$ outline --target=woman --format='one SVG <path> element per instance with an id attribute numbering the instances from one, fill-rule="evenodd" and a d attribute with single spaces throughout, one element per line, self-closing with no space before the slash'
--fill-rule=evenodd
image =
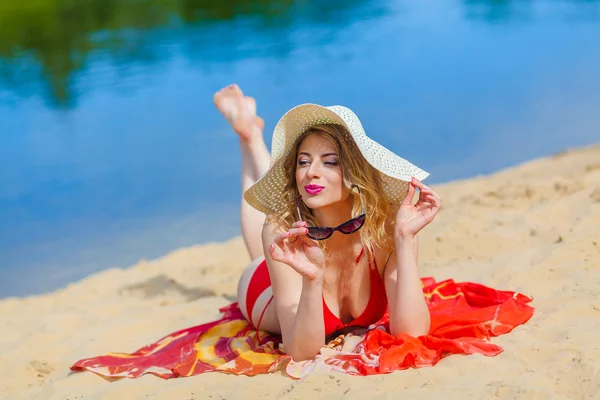
<path id="1" fill-rule="evenodd" d="M 263 122 L 256 114 L 256 103 L 235 85 L 231 85 L 214 94 L 214 103 L 239 135 L 242 155 L 242 188 L 241 223 L 243 236 L 252 261 L 241 277 L 238 288 L 239 305 L 247 320 L 258 329 L 282 334 L 284 349 L 296 360 L 313 359 L 330 335 L 357 326 L 367 326 L 378 321 L 389 306 L 391 334 L 407 333 L 414 336 L 427 335 L 430 322 L 428 309 L 423 296 L 417 265 L 417 233 L 431 221 L 440 209 L 441 199 L 435 192 L 421 182 L 428 174 L 366 137 L 358 119 L 351 111 L 342 107 L 325 107 L 304 104 L 291 110 L 279 121 L 273 136 L 273 162 L 262 137 Z M 418 202 L 412 202 L 416 189 L 420 189 Z M 406 180 L 391 177 L 398 175 L 407 176 Z"/>

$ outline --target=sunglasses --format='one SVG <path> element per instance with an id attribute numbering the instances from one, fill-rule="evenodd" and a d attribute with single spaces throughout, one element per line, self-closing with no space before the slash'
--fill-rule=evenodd
<path id="1" fill-rule="evenodd" d="M 361 229 L 364 224 L 366 217 L 366 213 L 359 187 L 356 185 L 352 185 L 352 188 L 356 188 L 359 194 L 362 210 L 361 214 L 335 227 L 307 227 L 308 231 L 307 236 L 314 240 L 323 240 L 331 237 L 334 232 L 338 231 L 344 234 L 351 234 Z M 299 207 L 299 203 L 302 198 L 301 195 L 296 198 L 296 204 L 299 220 L 301 221 L 302 219 Z"/>

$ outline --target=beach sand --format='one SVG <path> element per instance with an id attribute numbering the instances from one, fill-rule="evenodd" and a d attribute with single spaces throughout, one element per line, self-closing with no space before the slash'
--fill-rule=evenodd
<path id="1" fill-rule="evenodd" d="M 443 208 L 433 224 L 421 232 L 420 275 L 482 283 L 498 289 L 515 290 L 534 297 L 535 314 L 529 322 L 510 333 L 491 340 L 506 350 L 496 357 L 472 356 L 449 356 L 433 368 L 411 369 L 387 375 L 356 377 L 335 373 L 315 373 L 298 382 L 278 373 L 249 378 L 215 373 L 165 381 L 152 375 L 110 382 L 90 372 L 69 374 L 69 366 L 79 359 L 111 352 L 131 352 L 171 332 L 219 318 L 218 308 L 234 301 L 238 276 L 249 260 L 241 239 L 177 250 L 155 261 L 142 261 L 131 268 L 106 270 L 54 292 L 27 298 L 9 298 L 0 300 L 0 399 L 302 399 L 306 398 L 395 399 L 404 396 L 424 396 L 428 398 L 600 398 L 600 173 L 600 145 L 570 151 L 534 161 L 490 175 L 435 186 L 444 199 Z"/>

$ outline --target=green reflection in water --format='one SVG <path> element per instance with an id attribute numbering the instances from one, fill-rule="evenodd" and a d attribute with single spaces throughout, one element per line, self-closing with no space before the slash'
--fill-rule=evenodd
<path id="1" fill-rule="evenodd" d="M 0 86 L 10 89 L 20 97 L 43 93 L 50 106 L 67 109 L 76 105 L 78 94 L 73 84 L 74 73 L 84 70 L 94 56 L 115 65 L 134 63 L 152 64 L 168 57 L 156 44 L 185 42 L 190 35 L 196 35 L 193 41 L 193 52 L 202 52 L 202 46 L 221 46 L 221 54 L 230 47 L 221 34 L 222 30 L 212 31 L 213 27 L 242 20 L 250 27 L 250 35 L 239 39 L 251 44 L 253 40 L 252 33 L 267 32 L 271 38 L 281 40 L 281 35 L 293 25 L 331 24 L 340 25 L 354 18 L 365 18 L 364 14 L 355 9 L 370 2 L 365 0 L 327 1 L 255 0 L 250 2 L 241 0 L 26 0 L 0 2 Z M 379 6 L 370 5 L 370 18 L 379 13 Z M 284 46 L 274 51 L 289 51 L 289 47 Z M 230 54 L 230 59 L 240 58 L 241 54 Z"/>

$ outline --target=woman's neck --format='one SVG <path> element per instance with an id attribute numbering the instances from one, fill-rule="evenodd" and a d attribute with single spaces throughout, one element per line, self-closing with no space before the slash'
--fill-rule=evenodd
<path id="1" fill-rule="evenodd" d="M 331 237 L 327 239 L 326 247 L 329 254 L 353 254 L 352 250 L 358 250 L 362 247 L 362 243 L 360 239 L 360 233 L 356 232 L 351 234 L 343 234 L 339 232 L 335 232 Z"/>
<path id="2" fill-rule="evenodd" d="M 328 206 L 319 208 L 312 211 L 315 218 L 319 226 L 336 227 L 352 218 L 352 205 L 350 201 L 339 201 Z"/>
<path id="3" fill-rule="evenodd" d="M 342 234 L 339 232 L 335 232 L 331 237 L 326 240 L 326 247 L 325 254 L 327 261 L 326 269 L 330 272 L 330 276 L 343 276 L 353 270 L 352 266 L 356 265 L 356 260 L 361 251 L 363 246 L 358 232 L 347 235 Z"/>

